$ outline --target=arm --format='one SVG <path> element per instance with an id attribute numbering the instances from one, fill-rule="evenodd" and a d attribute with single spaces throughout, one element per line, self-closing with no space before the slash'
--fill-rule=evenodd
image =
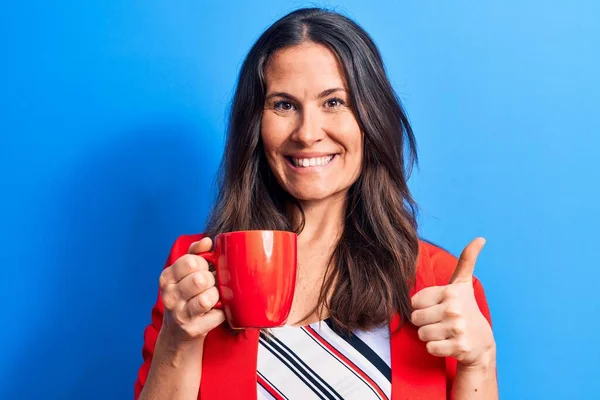
<path id="1" fill-rule="evenodd" d="M 179 343 L 167 336 L 159 333 L 156 343 L 154 354 L 144 387 L 139 394 L 139 400 L 163 399 L 184 400 L 194 400 L 198 398 L 201 374 L 202 358 L 204 339 L 188 343 Z"/>
<path id="2" fill-rule="evenodd" d="M 489 310 L 481 284 L 473 275 L 476 259 L 486 241 L 478 237 L 464 249 L 458 261 L 448 253 L 438 251 L 431 260 L 437 270 L 436 277 L 440 283 L 449 282 L 441 286 L 426 287 L 412 297 L 413 312 L 411 318 L 413 324 L 417 326 L 420 339 L 426 343 L 427 351 L 432 355 L 446 358 L 448 385 L 448 397 L 455 400 L 470 399 L 483 399 L 487 400 L 498 399 L 498 390 L 496 376 L 496 346 L 491 327 L 491 320 Z"/>
<path id="3" fill-rule="evenodd" d="M 456 363 L 453 359 L 452 371 L 456 373 L 451 384 L 451 393 L 450 398 L 454 400 L 469 399 L 477 399 L 494 400 L 498 399 L 498 388 L 496 364 L 496 348 L 494 343 L 488 354 L 487 359 L 482 362 L 480 367 L 466 367 Z M 481 312 L 491 326 L 491 318 L 489 309 L 483 288 L 480 282 L 475 277 L 473 283 L 475 298 Z"/>
<path id="4" fill-rule="evenodd" d="M 211 309 L 218 300 L 218 292 L 214 286 L 214 277 L 208 270 L 208 264 L 199 256 L 193 255 L 210 249 L 212 243 L 208 238 L 196 243 L 201 237 L 196 235 L 179 238 L 175 243 L 160 279 L 160 293 L 152 312 L 152 323 L 145 329 L 143 352 L 144 362 L 140 368 L 135 386 L 134 400 L 169 399 L 179 400 L 188 399 L 197 399 L 200 385 L 204 340 L 209 331 L 224 321 L 223 311 Z"/>
<path id="5" fill-rule="evenodd" d="M 498 399 L 498 387 L 496 375 L 496 356 L 494 347 L 493 353 L 490 353 L 490 359 L 486 361 L 484 365 L 480 367 L 464 367 L 458 364 L 455 378 L 452 386 L 451 399 L 455 400 L 470 399 L 474 400 L 478 399 L 487 400 L 494 400 Z"/>

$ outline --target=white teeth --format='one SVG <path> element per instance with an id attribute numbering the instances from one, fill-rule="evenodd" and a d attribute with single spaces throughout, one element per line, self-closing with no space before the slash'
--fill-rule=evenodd
<path id="1" fill-rule="evenodd" d="M 307 158 L 292 158 L 292 161 L 295 167 L 304 167 L 323 166 L 328 164 L 332 160 L 334 156 L 330 155 L 325 157 Z"/>

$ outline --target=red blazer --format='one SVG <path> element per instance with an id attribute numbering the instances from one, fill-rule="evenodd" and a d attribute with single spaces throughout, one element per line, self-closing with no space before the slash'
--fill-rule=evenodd
<path id="1" fill-rule="evenodd" d="M 250 400 L 257 398 L 257 382 L 256 367 L 259 330 L 247 330 L 245 335 L 231 335 L 223 325 L 209 332 L 205 341 L 199 399 L 208 400 L 226 399 L 231 400 Z M 416 327 L 407 323 L 396 333 L 400 318 L 396 315 L 390 322 L 391 346 L 392 400 L 411 399 L 431 400 L 447 398 L 456 372 L 456 359 L 444 358 L 435 357 L 427 353 L 425 345 L 418 337 Z M 411 289 L 411 295 L 428 286 L 444 285 L 448 283 L 457 264 L 457 259 L 445 250 L 420 240 L 415 286 Z M 160 295 L 152 311 L 152 322 L 145 330 L 142 354 L 144 361 L 139 370 L 134 392 L 137 400 L 146 380 L 159 330 L 162 324 L 163 306 Z M 178 238 L 174 244 L 165 266 L 170 266 L 181 256 L 187 253 L 192 242 L 202 239 L 203 235 L 186 235 Z M 482 285 L 475 277 L 473 282 L 476 299 L 481 311 L 491 324 L 490 314 Z"/>

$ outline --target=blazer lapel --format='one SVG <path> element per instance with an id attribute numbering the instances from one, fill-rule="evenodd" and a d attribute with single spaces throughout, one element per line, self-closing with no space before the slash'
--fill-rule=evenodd
<path id="1" fill-rule="evenodd" d="M 425 345 L 418 337 L 416 328 L 410 324 L 405 324 L 398 330 L 400 326 L 400 317 L 396 314 L 390 324 L 391 350 L 392 392 L 391 400 L 430 400 L 446 398 L 446 381 L 445 358 L 435 357 L 427 353 Z"/>
<path id="2" fill-rule="evenodd" d="M 391 366 L 392 376 L 392 400 L 416 399 L 421 400 L 446 399 L 446 375 L 445 358 L 436 357 L 429 354 L 426 349 L 425 343 L 419 339 L 416 327 L 408 322 L 402 325 L 400 317 L 397 313 L 392 319 L 390 323 Z M 411 297 L 420 290 L 426 287 L 435 285 L 435 276 L 430 264 L 430 260 L 425 251 L 419 251 L 416 278 L 410 294 Z"/>
<path id="3" fill-rule="evenodd" d="M 236 335 L 230 331 L 225 323 L 211 331 L 207 336 L 204 348 L 200 389 L 200 399 L 206 400 L 225 398 L 229 400 L 257 400 L 257 357 L 259 337 L 259 330 L 246 330 Z"/>

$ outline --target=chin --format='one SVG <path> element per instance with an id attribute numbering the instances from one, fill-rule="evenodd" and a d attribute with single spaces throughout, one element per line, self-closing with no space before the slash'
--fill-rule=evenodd
<path id="1" fill-rule="evenodd" d="M 322 196 L 309 195 L 305 196 L 294 196 L 298 201 L 303 202 L 314 202 L 326 200 L 329 196 Z"/>
<path id="2" fill-rule="evenodd" d="M 301 190 L 294 190 L 294 188 L 290 188 L 289 190 L 286 189 L 287 192 L 299 201 L 304 202 L 309 202 L 322 201 L 334 197 L 337 193 L 330 190 L 323 190 L 319 188 L 314 188 L 310 189 L 308 188 L 304 188 Z"/>

